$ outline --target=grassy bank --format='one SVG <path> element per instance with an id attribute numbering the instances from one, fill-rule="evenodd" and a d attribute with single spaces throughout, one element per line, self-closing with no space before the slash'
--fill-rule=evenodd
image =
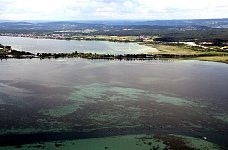
<path id="1" fill-rule="evenodd" d="M 176 44 L 160 43 L 146 44 L 145 42 L 145 45 L 149 46 L 154 47 L 160 51 L 155 54 L 162 54 L 160 55 L 171 54 L 179 55 L 181 56 L 177 59 L 190 60 L 195 60 L 208 61 L 219 62 L 228 63 L 228 52 L 222 52 L 215 50 L 217 49 L 212 49 L 208 48 L 206 49 L 198 47 L 184 45 L 182 44 Z M 191 57 L 191 55 L 195 55 L 195 57 Z"/>
<path id="2" fill-rule="evenodd" d="M 182 45 L 172 45 L 156 44 L 151 44 L 150 46 L 157 48 L 159 50 L 158 54 L 180 54 L 185 55 L 194 54 L 198 54 L 202 53 L 200 51 L 196 51 L 192 49 L 189 47 Z"/>
<path id="3" fill-rule="evenodd" d="M 219 62 L 227 63 L 228 65 L 228 56 L 210 56 L 208 57 L 201 57 L 191 58 L 194 60 L 208 61 Z"/>

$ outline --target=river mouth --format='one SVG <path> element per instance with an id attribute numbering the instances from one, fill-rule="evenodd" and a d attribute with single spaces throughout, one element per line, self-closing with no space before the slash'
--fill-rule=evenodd
<path id="1" fill-rule="evenodd" d="M 124 61 L 116 61 L 73 59 L 49 60 L 3 60 L 0 64 L 0 112 L 1 146 L 28 144 L 39 142 L 44 142 L 80 139 L 109 137 L 111 136 L 147 134 L 172 134 L 189 136 L 201 139 L 205 137 L 211 142 L 227 147 L 228 140 L 227 119 L 227 102 L 228 69 L 227 65 L 217 63 L 193 61 L 136 61 L 132 62 Z"/>

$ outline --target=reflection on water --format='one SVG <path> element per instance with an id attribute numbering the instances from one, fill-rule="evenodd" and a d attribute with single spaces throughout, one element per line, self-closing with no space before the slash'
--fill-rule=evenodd
<path id="1" fill-rule="evenodd" d="M 0 138 L 0 145 L 15 145 L 12 143 L 34 143 L 33 137 L 40 137 L 41 141 L 64 140 L 78 138 L 101 137 L 106 136 L 136 134 L 149 134 L 158 133 L 179 134 L 197 137 L 208 137 L 209 141 L 227 146 L 228 140 L 228 125 L 227 121 L 228 115 L 228 95 L 227 91 L 228 79 L 228 66 L 224 64 L 194 61 L 111 61 L 75 59 L 47 60 L 34 60 L 3 60 L 0 64 L 0 129 L 1 133 Z M 171 140 L 163 137 L 158 138 L 165 140 Z"/>

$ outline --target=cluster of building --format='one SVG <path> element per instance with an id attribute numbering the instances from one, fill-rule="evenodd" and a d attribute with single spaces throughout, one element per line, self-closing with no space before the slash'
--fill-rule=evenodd
<path id="1" fill-rule="evenodd" d="M 12 49 L 11 46 L 4 46 L 0 44 L 0 54 L 7 54 L 11 53 Z"/>
<path id="2" fill-rule="evenodd" d="M 4 36 L 19 37 L 33 38 L 46 39 L 65 39 L 70 37 L 69 34 L 65 33 L 63 33 L 57 34 L 59 33 L 53 34 L 38 34 L 36 33 L 32 34 L 34 33 L 28 34 L 23 34 L 7 33 L 1 33 L 0 36 Z"/>

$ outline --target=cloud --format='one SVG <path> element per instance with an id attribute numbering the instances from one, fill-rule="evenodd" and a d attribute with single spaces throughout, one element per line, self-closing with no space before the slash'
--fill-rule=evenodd
<path id="1" fill-rule="evenodd" d="M 157 1 L 153 0 L 115 0 L 0 0 L 1 4 L 0 13 L 0 19 L 19 20 L 93 20 L 100 19 L 104 20 L 121 19 L 182 19 L 215 18 L 223 18 L 228 17 L 228 4 L 226 0 L 190 0 L 186 1 L 180 0 L 161 0 Z"/>

